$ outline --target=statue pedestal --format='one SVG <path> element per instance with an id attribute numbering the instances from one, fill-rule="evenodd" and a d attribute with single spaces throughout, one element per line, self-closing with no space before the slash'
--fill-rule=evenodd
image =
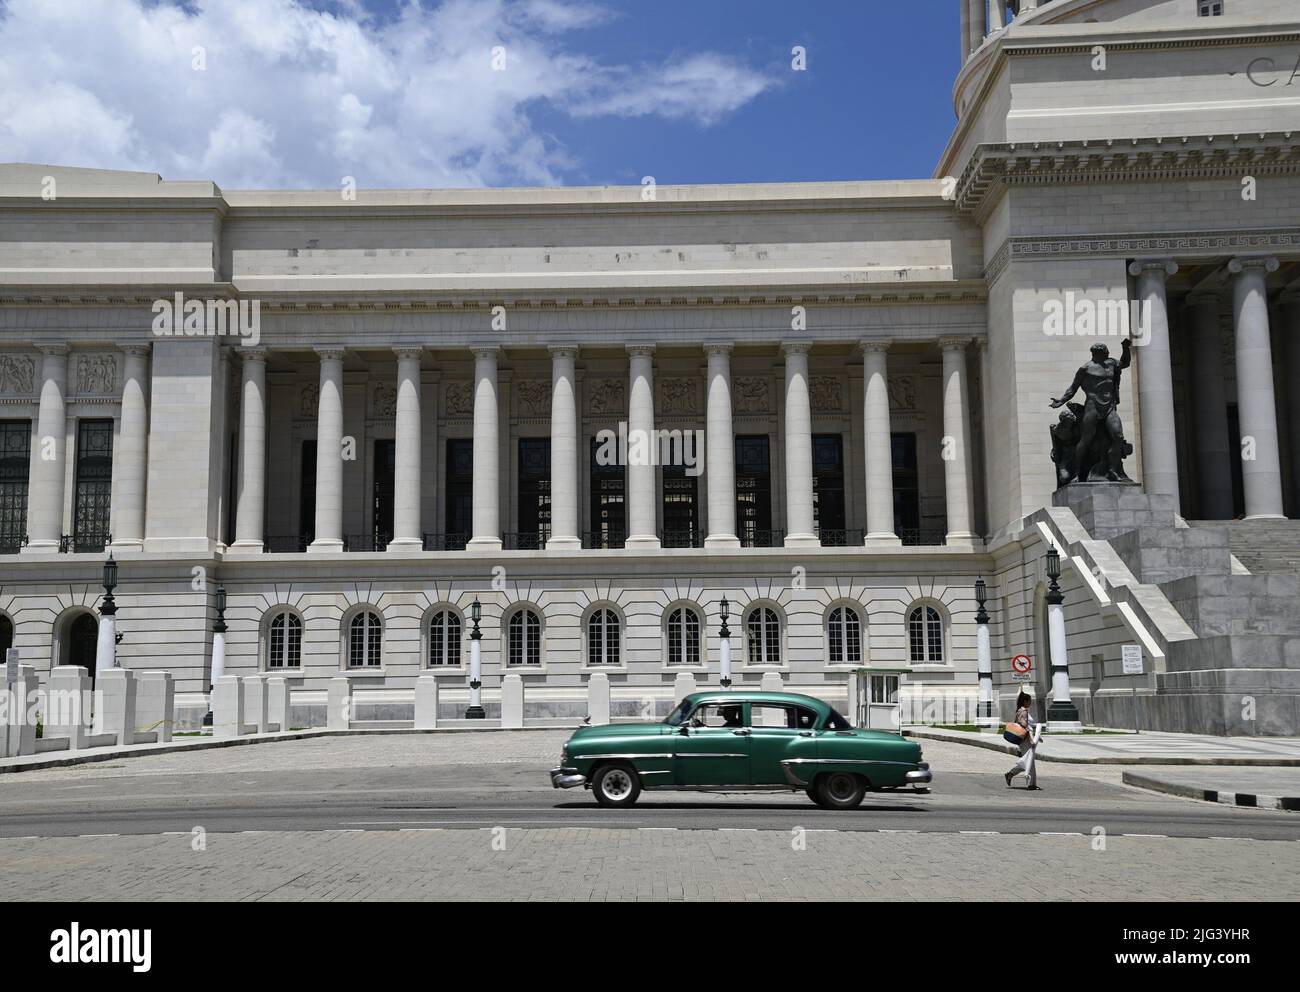
<path id="1" fill-rule="evenodd" d="M 1141 527 L 1174 527 L 1176 515 L 1174 497 L 1167 495 L 1154 495 L 1145 493 L 1138 482 L 1071 482 L 1053 492 L 1052 505 L 1071 509 L 1094 538 L 1107 540 Z"/>

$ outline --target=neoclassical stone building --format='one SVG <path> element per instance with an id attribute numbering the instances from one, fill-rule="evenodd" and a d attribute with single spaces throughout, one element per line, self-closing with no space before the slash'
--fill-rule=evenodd
<path id="1" fill-rule="evenodd" d="M 1300 332 L 1300 13 L 1290 0 L 1060 0 L 1013 3 L 955 0 L 962 26 L 954 133 L 931 179 L 894 182 L 519 190 L 237 191 L 150 175 L 19 164 L 0 166 L 0 636 L 40 669 L 93 662 L 104 553 L 120 561 L 118 658 L 125 667 L 173 671 L 182 725 L 206 711 L 216 587 L 227 592 L 227 675 L 287 675 L 301 722 L 323 722 L 326 679 L 349 678 L 358 721 L 410 720 L 415 677 L 438 675 L 448 716 L 464 707 L 471 602 L 481 602 L 487 709 L 505 672 L 524 675 L 529 718 L 580 716 L 591 672 L 608 673 L 618 715 L 664 711 L 681 671 L 716 682 L 721 602 L 729 601 L 737 683 L 781 682 L 842 704 L 850 671 L 910 667 L 909 691 L 973 700 L 976 684 L 976 578 L 987 580 L 995 683 L 1010 695 L 1010 658 L 1032 655 L 1039 699 L 1048 698 L 1044 559 L 1048 541 L 1061 549 L 1072 691 L 1085 720 L 1130 725 L 1135 681 L 1148 727 L 1250 734 L 1297 733 L 1300 706 Z M 1056 490 L 1049 409 L 1099 338 L 1116 354 L 1127 329 L 1139 341 L 1119 392 L 1137 488 L 1097 496 Z M 1143 647 L 1144 675 L 1121 674 L 1124 644 Z M 637 458 L 639 437 L 668 458 Z"/>

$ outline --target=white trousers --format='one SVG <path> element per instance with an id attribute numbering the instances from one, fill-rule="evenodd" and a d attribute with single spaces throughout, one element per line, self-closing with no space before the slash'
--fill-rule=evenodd
<path id="1" fill-rule="evenodd" d="M 1035 745 L 1027 740 L 1021 747 L 1021 754 L 1019 760 L 1009 773 L 1012 777 L 1023 772 L 1028 780 L 1028 785 L 1032 786 L 1036 785 Z"/>

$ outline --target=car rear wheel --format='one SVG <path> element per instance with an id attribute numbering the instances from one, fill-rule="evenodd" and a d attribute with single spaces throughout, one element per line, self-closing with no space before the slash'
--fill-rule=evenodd
<path id="1" fill-rule="evenodd" d="M 824 808 L 835 810 L 847 810 L 856 808 L 862 803 L 866 789 L 866 783 L 861 777 L 846 773 L 836 772 L 820 776 L 815 784 L 815 802 Z"/>
<path id="2" fill-rule="evenodd" d="M 641 789 L 636 773 L 630 766 L 622 764 L 609 764 L 600 768 L 594 777 L 591 791 L 600 805 L 613 808 L 624 808 L 632 806 L 638 799 Z"/>

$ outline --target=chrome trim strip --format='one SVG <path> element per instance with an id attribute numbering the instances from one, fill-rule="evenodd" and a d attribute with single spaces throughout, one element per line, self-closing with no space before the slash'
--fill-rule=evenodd
<path id="1" fill-rule="evenodd" d="M 781 764 L 850 764 L 873 765 L 898 765 L 913 768 L 917 767 L 916 763 L 884 760 L 828 758 L 815 759 L 807 758 L 799 758 L 795 759 L 784 759 Z"/>
<path id="2" fill-rule="evenodd" d="M 748 758 L 749 754 L 739 753 L 704 753 L 683 753 L 675 755 L 678 758 Z"/>
<path id="3" fill-rule="evenodd" d="M 616 759 L 623 760 L 656 759 L 671 759 L 673 754 L 646 754 L 618 753 L 611 754 L 570 755 L 570 760 Z"/>

